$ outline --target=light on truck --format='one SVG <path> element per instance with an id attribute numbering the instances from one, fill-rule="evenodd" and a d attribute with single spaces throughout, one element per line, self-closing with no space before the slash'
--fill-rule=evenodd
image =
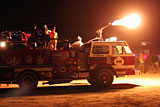
<path id="1" fill-rule="evenodd" d="M 0 47 L 3 48 L 6 46 L 5 42 L 3 40 L 0 44 Z"/>
<path id="2" fill-rule="evenodd" d="M 108 37 L 107 39 L 105 39 L 106 42 L 110 42 L 109 41 Z"/>
<path id="3" fill-rule="evenodd" d="M 107 42 L 113 42 L 117 41 L 117 37 L 111 37 L 104 40 Z"/>
<path id="4" fill-rule="evenodd" d="M 113 41 L 117 41 L 117 37 L 110 37 L 110 41 L 113 42 Z"/>

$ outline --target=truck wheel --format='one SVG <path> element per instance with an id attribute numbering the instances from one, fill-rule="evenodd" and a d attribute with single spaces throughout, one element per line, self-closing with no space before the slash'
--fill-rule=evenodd
<path id="1" fill-rule="evenodd" d="M 87 80 L 91 85 L 96 87 L 97 85 L 97 83 L 91 78 L 92 79 L 87 79 Z"/>
<path id="2" fill-rule="evenodd" d="M 29 89 L 33 89 L 37 87 L 38 83 L 38 78 L 36 74 L 32 72 L 25 72 L 21 74 L 20 75 L 18 80 L 20 88 Z"/>
<path id="3" fill-rule="evenodd" d="M 112 85 L 113 79 L 114 74 L 113 73 L 110 69 L 103 68 L 103 69 L 98 70 L 95 76 L 96 86 L 99 87 L 110 87 Z"/>

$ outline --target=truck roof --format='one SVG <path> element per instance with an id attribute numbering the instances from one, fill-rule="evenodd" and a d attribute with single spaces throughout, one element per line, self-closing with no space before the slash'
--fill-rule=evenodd
<path id="1" fill-rule="evenodd" d="M 94 43 L 126 43 L 126 41 L 91 41 Z"/>
<path id="2" fill-rule="evenodd" d="M 127 45 L 129 44 L 125 41 L 92 41 L 92 44 L 96 45 L 97 43 L 97 45 L 100 44 L 98 45 L 102 44 L 100 45 L 105 44 L 122 44 Z"/>

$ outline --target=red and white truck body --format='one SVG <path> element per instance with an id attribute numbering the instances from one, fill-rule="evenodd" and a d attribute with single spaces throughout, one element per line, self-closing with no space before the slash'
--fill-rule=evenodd
<path id="1" fill-rule="evenodd" d="M 9 46 L 5 49 L 0 48 L 0 83 L 5 83 L 9 84 L 11 83 L 15 83 L 20 85 L 20 87 L 31 88 L 36 87 L 39 81 L 48 81 L 43 84 L 51 84 L 64 83 L 69 82 L 76 79 L 87 79 L 92 85 L 100 87 L 107 87 L 111 85 L 113 81 L 114 75 L 118 76 L 125 75 L 134 75 L 135 64 L 135 60 L 134 56 L 127 43 L 124 41 L 107 42 L 103 41 L 93 41 L 83 45 L 79 50 L 75 49 L 55 50 L 51 50 L 47 48 L 40 49 L 38 48 L 18 48 L 13 46 L 11 47 Z"/>

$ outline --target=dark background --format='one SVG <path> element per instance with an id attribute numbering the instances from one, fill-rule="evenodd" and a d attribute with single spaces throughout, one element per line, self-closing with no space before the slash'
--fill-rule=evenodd
<path id="1" fill-rule="evenodd" d="M 38 0 L 26 1 L 23 0 L 19 1 L 8 1 L 10 0 L 1 2 L 0 11 L 0 30 L 17 30 L 32 31 L 34 24 L 38 25 L 39 29 L 45 24 L 47 24 L 50 30 L 54 26 L 56 26 L 58 34 L 60 39 L 67 38 L 72 41 L 78 36 L 76 35 L 81 35 L 84 42 L 88 41 L 96 36 L 96 30 L 103 26 L 107 25 L 108 23 L 121 18 L 131 13 L 137 13 L 141 16 L 142 20 L 141 25 L 137 28 L 133 29 L 129 29 L 124 27 L 109 27 L 103 31 L 104 38 L 113 36 L 117 36 L 119 40 L 124 40 L 128 41 L 131 45 L 135 45 L 139 42 L 144 41 L 150 41 L 157 45 L 159 44 L 160 26 L 160 17 L 159 13 L 160 7 L 160 2 L 155 0 L 95 0 L 48 0 L 42 1 Z"/>

